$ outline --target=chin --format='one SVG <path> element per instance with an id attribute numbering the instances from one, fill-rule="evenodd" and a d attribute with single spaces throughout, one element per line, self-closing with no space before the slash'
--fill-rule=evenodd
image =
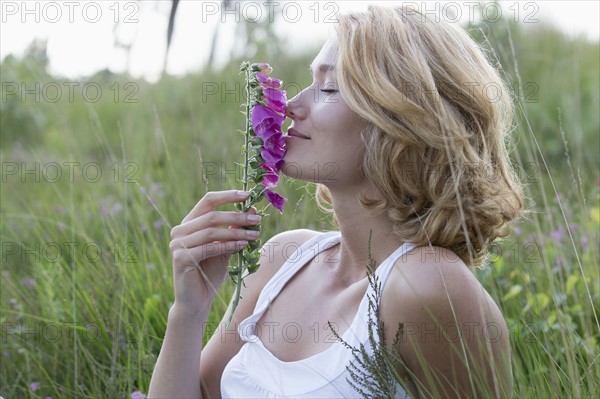
<path id="1" fill-rule="evenodd" d="M 337 162 L 327 162 L 317 161 L 313 159 L 301 158 L 299 161 L 287 156 L 284 159 L 284 164 L 281 170 L 281 173 L 286 176 L 294 179 L 314 183 L 320 183 L 324 184 L 337 182 L 339 169 L 338 171 Z"/>
<path id="2" fill-rule="evenodd" d="M 301 164 L 290 159 L 286 159 L 284 156 L 284 164 L 281 169 L 281 173 L 286 176 L 291 178 L 296 179 L 302 180 L 304 165 Z"/>

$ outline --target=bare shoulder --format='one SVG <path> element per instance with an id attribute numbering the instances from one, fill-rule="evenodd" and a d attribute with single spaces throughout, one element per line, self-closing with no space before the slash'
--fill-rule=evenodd
<path id="1" fill-rule="evenodd" d="M 474 299 L 487 300 L 489 296 L 481 284 L 463 261 L 452 251 L 443 247 L 430 246 L 413 248 L 398 259 L 390 276 L 390 281 L 394 287 L 393 291 L 402 297 L 403 303 L 408 300 L 412 302 L 422 300 L 428 303 L 447 302 L 449 298 L 454 303 L 471 304 Z"/>
<path id="2" fill-rule="evenodd" d="M 294 248 L 297 248 L 320 233 L 316 231 L 308 229 L 295 229 L 276 234 L 266 242 L 261 249 L 261 257 L 259 261 L 259 268 L 255 273 L 246 277 L 245 281 L 247 286 L 251 288 L 254 294 L 258 295 L 264 286 L 285 263 L 292 254 Z"/>
<path id="3" fill-rule="evenodd" d="M 501 310 L 465 263 L 453 251 L 439 247 L 418 247 L 408 252 L 397 261 L 387 283 L 382 300 L 381 316 L 386 325 L 386 336 L 394 337 L 399 325 L 403 324 L 404 344 L 400 351 L 407 364 L 418 380 L 430 382 L 421 388 L 432 393 L 436 390 L 446 396 L 455 396 L 458 389 L 466 397 L 510 395 L 511 388 L 509 332 Z M 432 383 L 428 375 L 433 370 L 440 375 L 453 375 L 455 380 L 436 383 Z M 481 386 L 473 386 L 470 382 L 474 372 Z"/>
<path id="4" fill-rule="evenodd" d="M 244 283 L 242 286 L 240 303 L 233 315 L 232 320 L 234 324 L 240 322 L 251 315 L 257 302 L 259 295 L 265 286 L 285 263 L 290 255 L 292 251 L 288 251 L 291 245 L 298 247 L 320 233 L 307 229 L 296 229 L 278 233 L 265 242 L 260 250 L 261 254 L 259 261 L 259 266 L 255 273 L 244 276 Z M 228 318 L 233 300 L 232 297 L 228 308 L 223 318 L 224 320 Z"/>
<path id="5" fill-rule="evenodd" d="M 296 248 L 320 233 L 307 229 L 296 229 L 278 233 L 265 242 L 261 248 L 261 256 L 259 260 L 259 266 L 256 272 L 245 277 L 241 295 L 243 300 L 234 314 L 232 320 L 239 322 L 251 315 L 260 293 L 268 282 L 286 262 L 293 251 L 289 249 L 292 246 Z"/>

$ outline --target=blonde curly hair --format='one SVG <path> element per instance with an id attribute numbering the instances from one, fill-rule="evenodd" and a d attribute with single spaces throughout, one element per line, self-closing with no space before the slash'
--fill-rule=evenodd
<path id="1" fill-rule="evenodd" d="M 361 193 L 358 198 L 362 206 L 376 213 L 386 212 L 394 226 L 394 233 L 402 240 L 415 243 L 419 246 L 432 245 L 450 249 L 470 267 L 479 267 L 487 261 L 487 248 L 495 239 L 509 235 L 507 224 L 522 213 L 524 206 L 523 189 L 510 162 L 508 154 L 514 109 L 511 94 L 498 72 L 489 62 L 481 49 L 464 30 L 443 21 L 433 21 L 414 9 L 369 6 L 367 12 L 339 14 L 336 29 L 338 45 L 338 85 L 349 107 L 367 122 L 369 126 L 360 134 L 366 148 L 361 174 L 378 188 L 382 199 L 369 198 Z M 322 184 L 316 184 L 316 202 L 323 211 L 333 214 L 333 223 L 339 227 L 328 188 Z"/>

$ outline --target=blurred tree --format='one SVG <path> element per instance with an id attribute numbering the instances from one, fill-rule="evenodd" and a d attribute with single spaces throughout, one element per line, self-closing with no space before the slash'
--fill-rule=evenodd
<path id="1" fill-rule="evenodd" d="M 212 69 L 213 64 L 218 41 L 219 31 L 222 25 L 223 24 L 217 23 L 214 30 L 212 39 L 211 44 L 209 56 L 205 68 L 208 70 Z M 231 0 L 224 0 L 220 3 L 222 8 L 229 8 L 230 4 L 231 4 Z"/>
<path id="2" fill-rule="evenodd" d="M 260 15 L 256 17 L 256 21 L 252 20 L 252 16 L 243 14 L 240 23 L 236 25 L 235 44 L 230 53 L 232 59 L 240 59 L 253 58 L 266 60 L 276 55 L 281 54 L 282 48 L 282 42 L 279 38 L 275 29 L 276 17 L 279 13 L 279 6 L 280 2 L 275 2 L 271 0 L 266 0 L 263 4 L 265 8 L 260 10 Z"/>
<path id="3" fill-rule="evenodd" d="M 172 4 L 170 13 L 169 18 L 167 33 L 167 44 L 163 62 L 163 66 L 162 73 L 164 75 L 166 68 L 168 57 L 170 47 L 175 23 L 175 18 L 177 10 L 179 4 L 179 0 L 172 0 Z"/>
<path id="4" fill-rule="evenodd" d="M 275 31 L 275 25 L 279 2 L 270 0 L 260 3 L 253 3 L 253 8 L 259 7 L 256 16 L 245 15 L 243 1 L 221 0 L 220 10 L 230 10 L 236 12 L 235 43 L 231 50 L 230 59 L 260 58 L 265 59 L 276 54 L 280 54 L 284 46 Z M 217 22 L 212 36 L 208 58 L 205 66 L 205 70 L 212 70 L 213 68 L 219 43 L 219 35 L 224 23 Z M 179 4 L 179 0 L 171 0 L 171 7 L 167 35 L 167 48 L 163 64 L 163 75 L 166 68 L 168 54 L 175 25 L 175 18 Z"/>
<path id="5" fill-rule="evenodd" d="M 113 44 L 114 48 L 125 50 L 126 60 L 125 71 L 129 74 L 131 63 L 131 54 L 132 48 L 137 36 L 139 24 L 133 24 L 126 22 L 126 19 L 119 19 L 114 25 L 112 30 L 113 38 Z M 134 34 L 131 34 L 132 30 Z"/>

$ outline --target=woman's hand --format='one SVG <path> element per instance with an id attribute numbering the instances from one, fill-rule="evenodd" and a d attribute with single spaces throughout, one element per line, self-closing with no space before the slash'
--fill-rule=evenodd
<path id="1" fill-rule="evenodd" d="M 252 207 L 247 213 L 239 212 L 227 212 L 213 211 L 217 206 L 244 201 L 249 197 L 240 195 L 235 189 L 228 191 L 208 192 L 183 220 L 181 224 L 174 227 L 171 231 L 170 249 L 173 261 L 173 272 L 175 296 L 175 304 L 178 308 L 193 312 L 208 312 L 215 296 L 219 288 L 225 279 L 229 262 L 233 253 L 239 251 L 250 241 L 255 240 L 258 236 L 258 231 L 242 229 L 241 226 L 250 226 L 255 225 L 260 221 L 260 217 L 256 215 L 256 209 Z M 228 229 L 220 228 L 229 225 Z M 252 216 L 259 219 L 252 220 Z"/>

